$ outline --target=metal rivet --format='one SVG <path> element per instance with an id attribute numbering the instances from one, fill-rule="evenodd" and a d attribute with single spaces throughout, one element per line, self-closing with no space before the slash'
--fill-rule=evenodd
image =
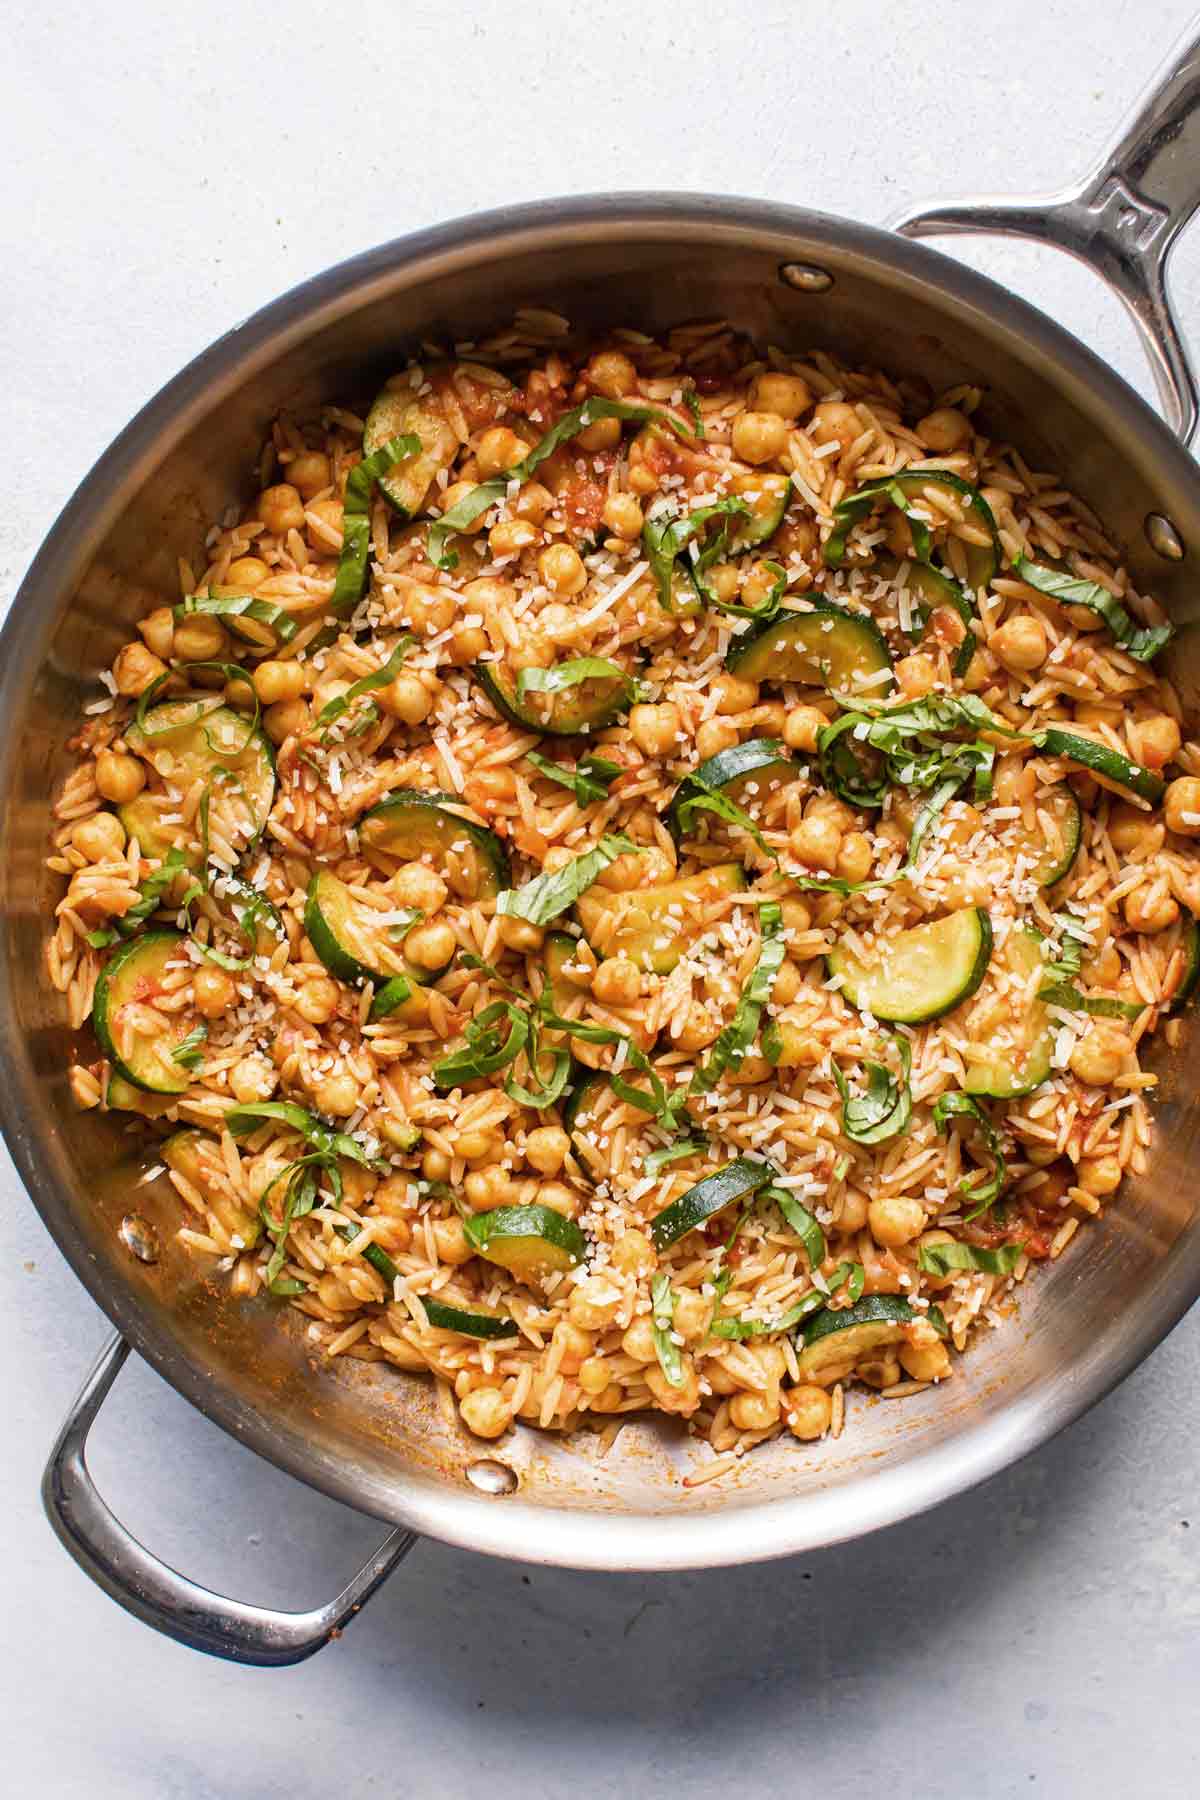
<path id="1" fill-rule="evenodd" d="M 834 277 L 828 270 L 820 266 L 797 262 L 789 262 L 780 266 L 779 274 L 782 282 L 801 292 L 816 293 L 827 291 L 834 284 Z"/>
<path id="2" fill-rule="evenodd" d="M 159 1258 L 159 1246 L 156 1232 L 151 1224 L 139 1214 L 132 1213 L 125 1216 L 120 1223 L 118 1236 L 125 1247 L 137 1259 L 148 1264 L 154 1264 Z"/>
<path id="3" fill-rule="evenodd" d="M 1148 541 L 1155 552 L 1166 560 L 1181 561 L 1185 555 L 1185 547 L 1177 529 L 1169 518 L 1157 513 L 1149 513 L 1145 521 L 1145 530 Z"/>
<path id="4" fill-rule="evenodd" d="M 519 1478 L 514 1470 L 496 1459 L 478 1459 L 467 1467 L 466 1474 L 468 1481 L 482 1492 L 492 1495 L 505 1495 L 516 1491 L 519 1484 Z"/>

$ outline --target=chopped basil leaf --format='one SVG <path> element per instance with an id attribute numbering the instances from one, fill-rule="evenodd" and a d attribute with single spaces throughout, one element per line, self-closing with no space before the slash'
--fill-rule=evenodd
<path id="1" fill-rule="evenodd" d="M 939 1336 L 946 1339 L 950 1334 L 949 1327 L 939 1306 L 931 1303 L 925 1316 L 928 1322 Z"/>
<path id="2" fill-rule="evenodd" d="M 769 1002 L 777 974 L 785 956 L 781 907 L 777 901 L 765 901 L 760 904 L 761 943 L 758 959 L 742 992 L 732 1020 L 721 1030 L 705 1062 L 694 1073 L 688 1089 L 689 1094 L 696 1095 L 710 1091 L 726 1071 L 738 1069 L 756 1039 L 763 1009 Z"/>
<path id="3" fill-rule="evenodd" d="M 642 847 L 635 845 L 623 833 L 605 834 L 593 848 L 576 857 L 561 869 L 535 877 L 518 890 L 508 889 L 501 892 L 496 901 L 496 914 L 523 919 L 536 926 L 544 926 L 570 908 L 584 891 L 592 885 L 600 874 L 623 854 L 641 854 Z"/>
<path id="4" fill-rule="evenodd" d="M 733 616 L 756 621 L 768 620 L 778 612 L 786 589 L 786 572 L 776 563 L 763 564 L 775 578 L 772 587 L 761 600 L 751 605 L 721 600 L 707 580 L 708 571 L 725 555 L 729 542 L 729 519 L 750 517 L 752 509 L 747 501 L 732 495 L 700 507 L 689 514 L 677 515 L 674 501 L 666 500 L 653 509 L 643 528 L 642 548 L 657 586 L 660 604 L 668 612 L 675 612 L 675 584 L 678 560 L 683 556 L 686 573 L 704 604 Z M 718 517 L 723 522 L 702 549 L 696 550 L 703 529 Z"/>
<path id="5" fill-rule="evenodd" d="M 1139 1018 L 1149 1003 L 1143 1002 L 1128 1002 L 1105 996 L 1085 996 L 1071 983 L 1065 981 L 1049 982 L 1039 989 L 1039 999 L 1048 1004 L 1057 1006 L 1069 1011 L 1078 1011 L 1089 1015 L 1131 1022 Z"/>
<path id="6" fill-rule="evenodd" d="M 118 935 L 116 931 L 111 929 L 98 929 L 85 934 L 85 940 L 91 948 L 98 949 L 107 947 L 117 941 Z"/>
<path id="7" fill-rule="evenodd" d="M 410 634 L 403 634 L 382 667 L 352 684 L 345 693 L 330 700 L 322 708 L 317 718 L 317 724 L 326 728 L 322 735 L 324 739 L 328 734 L 328 728 L 349 709 L 353 702 L 363 695 L 387 686 L 399 671 L 416 640 Z"/>
<path id="8" fill-rule="evenodd" d="M 432 1073 L 436 1087 L 447 1089 L 493 1074 L 513 1063 L 530 1040 L 530 1016 L 518 1006 L 506 1001 L 496 1001 L 485 1008 L 465 1026 L 466 1047 L 434 1065 Z M 501 1029 L 501 1021 L 507 1024 L 507 1032 Z"/>
<path id="9" fill-rule="evenodd" d="M 1006 1244 L 994 1250 L 958 1242 L 921 1245 L 918 1255 L 918 1266 L 922 1271 L 942 1276 L 959 1271 L 978 1271 L 994 1275 L 1007 1275 L 1012 1272 L 1024 1251 L 1024 1244 Z"/>
<path id="10" fill-rule="evenodd" d="M 1174 634 L 1172 626 L 1139 627 L 1115 595 L 1099 584 L 1037 563 L 1019 554 L 1013 561 L 1013 572 L 1023 581 L 1064 606 L 1080 606 L 1098 615 L 1108 627 L 1115 641 L 1135 660 L 1148 662 L 1170 642 Z"/>
<path id="11" fill-rule="evenodd" d="M 319 1153 L 329 1157 L 341 1157 L 368 1168 L 386 1168 L 386 1163 L 370 1157 L 354 1138 L 328 1125 L 315 1114 L 291 1102 L 268 1101 L 235 1105 L 224 1116 L 225 1126 L 235 1138 L 245 1136 L 258 1130 L 264 1121 L 278 1121 L 296 1131 Z"/>
<path id="12" fill-rule="evenodd" d="M 677 1388 L 685 1385 L 686 1377 L 679 1348 L 674 1342 L 671 1336 L 676 1297 L 671 1289 L 669 1276 L 663 1271 L 654 1276 L 651 1285 L 652 1321 L 655 1350 L 664 1375 L 670 1385 Z"/>
<path id="13" fill-rule="evenodd" d="M 689 388 L 684 391 L 683 401 L 693 420 L 694 434 L 699 439 L 704 439 L 706 435 L 703 420 L 703 416 L 698 394 L 694 388 Z"/>
<path id="14" fill-rule="evenodd" d="M 965 1218 L 971 1220 L 988 1210 L 1000 1195 L 1007 1178 L 1007 1170 L 999 1134 L 979 1102 L 969 1095 L 961 1092 L 951 1092 L 939 1097 L 932 1110 L 933 1122 L 938 1132 L 948 1132 L 951 1117 L 968 1117 L 977 1125 L 993 1162 L 993 1173 L 985 1179 L 981 1173 L 971 1176 L 960 1184 L 959 1193 L 965 1199 L 973 1203 Z"/>
<path id="15" fill-rule="evenodd" d="M 759 1198 L 774 1201 L 788 1226 L 800 1239 L 812 1269 L 819 1268 L 827 1252 L 826 1240 L 820 1225 L 812 1213 L 786 1189 L 772 1185 L 762 1189 Z"/>
<path id="16" fill-rule="evenodd" d="M 525 757 L 544 777 L 573 790 L 577 805 L 582 809 L 595 802 L 606 798 L 609 784 L 623 772 L 621 766 L 589 751 L 580 757 L 573 768 L 550 760 L 536 751 L 527 751 Z"/>
<path id="17" fill-rule="evenodd" d="M 865 1145 L 881 1144 L 901 1134 L 906 1128 L 911 1117 L 912 1101 L 909 1079 L 911 1068 L 911 1046 L 904 1034 L 898 1032 L 892 1037 L 902 1066 L 899 1080 L 884 1066 L 868 1062 L 863 1064 L 866 1074 L 866 1088 L 861 1094 L 853 1095 L 836 1059 L 832 1061 L 833 1074 L 842 1102 L 842 1131 L 851 1141 Z"/>
<path id="18" fill-rule="evenodd" d="M 634 700 L 641 694 L 641 684 L 617 665 L 604 657 L 586 656 L 547 668 L 527 667 L 519 670 L 515 690 L 520 701 L 531 691 L 553 694 L 591 680 L 617 680 L 627 699 Z"/>
<path id="19" fill-rule="evenodd" d="M 165 855 L 158 870 L 150 874 L 139 886 L 140 899 L 117 921 L 117 930 L 123 935 L 131 935 L 161 907 L 164 895 L 180 872 L 187 868 L 187 861 L 181 851 L 172 847 Z"/>
<path id="20" fill-rule="evenodd" d="M 710 1335 L 724 1339 L 739 1341 L 761 1335 L 782 1333 L 791 1329 L 813 1313 L 822 1309 L 827 1303 L 827 1296 L 818 1289 L 813 1289 L 785 1312 L 774 1319 L 768 1320 L 729 1318 L 715 1320 L 710 1327 Z"/>
<path id="21" fill-rule="evenodd" d="M 671 1145 L 662 1147 L 647 1154 L 643 1162 L 644 1171 L 648 1174 L 656 1174 L 666 1167 L 673 1163 L 709 1149 L 708 1141 L 698 1138 L 688 1138 Z"/>
<path id="22" fill-rule="evenodd" d="M 171 1052 L 171 1059 L 189 1070 L 195 1070 L 201 1067 L 203 1060 L 203 1052 L 201 1046 L 206 1042 L 208 1034 L 207 1024 L 201 1020 Z"/>
<path id="23" fill-rule="evenodd" d="M 572 1058 L 566 1049 L 530 1053 L 527 1048 L 526 1059 L 530 1064 L 532 1076 L 538 1085 L 532 1087 L 519 1083 L 512 1074 L 505 1081 L 505 1092 L 520 1104 L 539 1111 L 556 1104 L 564 1092 L 570 1075 Z M 542 1076 L 541 1064 L 547 1056 L 550 1060 L 549 1074 Z"/>
<path id="24" fill-rule="evenodd" d="M 696 812 L 709 812 L 749 834 L 764 854 L 777 864 L 778 858 L 767 843 L 759 827 L 748 813 L 727 795 L 720 791 L 703 786 L 697 773 L 693 772 L 687 779 L 698 789 L 680 802 L 674 813 L 679 832 L 684 835 L 690 834 Z"/>
<path id="25" fill-rule="evenodd" d="M 376 483 L 398 463 L 422 452 L 421 439 L 413 433 L 390 439 L 356 465 L 346 479 L 343 515 L 343 541 L 338 560 L 333 591 L 328 609 L 336 618 L 346 618 L 355 611 L 362 599 L 367 586 L 370 549 L 370 511 L 372 492 Z"/>
<path id="26" fill-rule="evenodd" d="M 412 997 L 413 988 L 408 978 L 402 975 L 397 975 L 390 978 L 377 989 L 370 1008 L 369 1017 L 371 1021 L 377 1021 L 389 1016 Z"/>
<path id="27" fill-rule="evenodd" d="M 286 644 L 297 635 L 301 621 L 281 607 L 271 602 L 248 595 L 205 596 L 192 594 L 172 609 L 175 622 L 183 622 L 195 615 L 250 619 L 266 626 L 274 632 L 280 644 Z"/>

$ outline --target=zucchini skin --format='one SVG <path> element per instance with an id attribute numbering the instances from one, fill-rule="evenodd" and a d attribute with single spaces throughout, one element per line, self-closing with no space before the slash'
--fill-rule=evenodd
<path id="1" fill-rule="evenodd" d="M 788 609 L 769 620 L 764 621 L 736 639 L 727 653 L 725 665 L 729 672 L 760 681 L 802 680 L 809 685 L 830 685 L 826 675 L 815 669 L 809 681 L 807 670 L 802 676 L 793 676 L 772 665 L 785 656 L 792 641 L 813 632 L 815 621 L 820 632 L 824 621 L 832 621 L 829 630 L 850 629 L 863 647 L 870 652 L 873 672 L 888 670 L 888 681 L 870 689 L 871 698 L 885 697 L 894 687 L 892 658 L 882 634 L 867 615 L 819 600 L 804 610 Z"/>
<path id="2" fill-rule="evenodd" d="M 152 931 L 134 938 L 117 950 L 104 967 L 97 981 L 92 1007 L 92 1024 L 101 1049 L 124 1079 L 141 1091 L 156 1094 L 183 1094 L 191 1084 L 191 1074 L 180 1065 L 177 1079 L 168 1084 L 150 1082 L 141 1075 L 118 1054 L 111 1030 L 111 1014 L 114 1000 L 113 987 L 131 963 L 143 958 L 149 950 L 160 950 L 166 955 L 174 954 L 186 942 L 182 934 L 169 931 Z M 179 1036 L 180 1043 L 187 1032 L 181 1032 Z M 116 1005 L 124 1003 L 117 995 Z"/>
<path id="3" fill-rule="evenodd" d="M 540 1243 L 556 1254 L 540 1260 L 554 1270 L 582 1264 L 586 1254 L 586 1239 L 578 1226 L 563 1214 L 538 1204 L 496 1208 L 464 1220 L 464 1234 L 475 1252 L 513 1272 L 512 1264 L 495 1253 L 494 1246 L 526 1244 L 532 1247 Z M 525 1272 L 536 1271 L 540 1263 L 536 1249 L 531 1257 L 521 1259 L 526 1265 Z"/>
<path id="4" fill-rule="evenodd" d="M 480 894 L 476 898 L 490 898 L 511 885 L 511 871 L 507 852 L 497 836 L 487 828 L 464 818 L 458 812 L 444 810 L 464 804 L 459 796 L 438 790 L 396 789 L 362 816 L 359 829 L 362 841 L 388 854 L 401 854 L 388 851 L 386 843 L 371 840 L 384 837 L 383 829 L 371 832 L 372 821 L 378 821 L 381 828 L 392 818 L 416 808 L 427 808 L 439 818 L 445 828 L 469 839 L 488 869 L 490 893 Z"/>
<path id="5" fill-rule="evenodd" d="M 598 697 L 589 704 L 577 705 L 574 710 L 566 708 L 551 721 L 545 721 L 530 709 L 523 710 L 514 686 L 505 686 L 495 673 L 497 664 L 480 663 L 474 666 L 473 675 L 501 716 L 519 729 L 553 737 L 587 735 L 614 723 L 632 704 L 624 690 L 618 685 L 613 695 L 606 698 Z"/>
<path id="6" fill-rule="evenodd" d="M 795 779 L 801 770 L 780 739 L 752 739 L 719 752 L 702 763 L 681 781 L 673 794 L 665 815 L 668 827 L 677 845 L 687 835 L 680 821 L 681 812 L 689 799 L 701 794 L 719 791 L 756 773 L 769 777 L 774 773 L 789 772 Z"/>
<path id="7" fill-rule="evenodd" d="M 1169 1006 L 1169 1013 L 1175 1014 L 1184 1010 L 1192 999 L 1200 981 L 1200 925 L 1195 916 L 1185 910 L 1183 914 L 1185 925 L 1184 941 L 1188 958 L 1183 979 Z"/>
<path id="8" fill-rule="evenodd" d="M 771 1181 L 773 1172 L 767 1165 L 740 1157 L 695 1184 L 656 1216 L 652 1222 L 651 1233 L 655 1247 L 660 1253 L 735 1200 L 749 1197 Z"/>
<path id="9" fill-rule="evenodd" d="M 871 1012 L 875 1017 L 891 1023 L 920 1024 L 939 1018 L 954 1010 L 977 991 L 983 980 L 989 965 L 994 941 L 990 917 L 983 907 L 964 909 L 974 914 L 978 933 L 978 943 L 972 966 L 950 996 L 932 1004 L 901 1012 L 885 1010 L 881 1003 L 857 999 L 852 985 L 846 984 L 842 991 L 851 1004 Z M 830 975 L 846 973 L 838 964 L 838 953 L 836 948 L 825 958 Z M 926 925 L 913 928 L 906 936 L 928 931 L 944 921 L 936 920 Z M 866 992 L 867 983 L 859 983 L 859 992 Z"/>
<path id="10" fill-rule="evenodd" d="M 840 1331 L 869 1323 L 911 1323 L 916 1316 L 908 1301 L 894 1294 L 877 1294 L 864 1297 L 849 1308 L 831 1310 L 827 1307 L 816 1313 L 802 1328 L 805 1347 Z"/>
<path id="11" fill-rule="evenodd" d="M 376 969 L 361 961 L 345 948 L 329 916 L 331 895 L 327 891 L 331 883 L 344 888 L 327 870 L 319 869 L 312 876 L 307 892 L 303 920 L 304 929 L 322 963 L 340 981 L 355 986 L 370 982 L 378 987 L 394 979 L 400 973 L 416 986 L 428 985 L 439 979 L 449 966 L 428 970 L 419 968 L 404 959 L 404 971 Z"/>
<path id="12" fill-rule="evenodd" d="M 1153 771 L 1132 762 L 1107 746 L 1068 730 L 1052 726 L 1046 728 L 1042 736 L 1042 746 L 1049 755 L 1059 755 L 1135 794 L 1153 805 L 1160 805 L 1166 788 L 1165 780 Z"/>

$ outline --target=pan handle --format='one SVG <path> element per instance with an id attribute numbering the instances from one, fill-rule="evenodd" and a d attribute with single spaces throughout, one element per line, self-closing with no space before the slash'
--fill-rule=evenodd
<path id="1" fill-rule="evenodd" d="M 1070 253 L 1089 265 L 1125 304 L 1141 335 L 1168 423 L 1185 445 L 1190 444 L 1198 422 L 1197 378 L 1173 311 L 1165 282 L 1166 263 L 1176 238 L 1200 202 L 1200 33 L 1194 24 L 1157 74 L 1112 147 L 1078 186 L 1052 195 L 1005 200 L 986 198 L 906 210 L 888 223 L 908 237 L 989 233 L 1031 238 Z"/>
<path id="2" fill-rule="evenodd" d="M 253 1606 L 217 1594 L 195 1584 L 152 1555 L 114 1516 L 97 1490 L 85 1462 L 87 1435 L 130 1349 L 118 1333 L 106 1345 L 70 1411 L 50 1457 L 42 1483 L 42 1498 L 49 1520 L 63 1544 L 88 1575 L 123 1608 L 153 1628 L 194 1649 L 238 1663 L 275 1668 L 300 1662 L 319 1650 L 349 1622 L 412 1547 L 416 1537 L 400 1528 L 391 1532 L 375 1554 L 333 1601 L 307 1612 L 286 1612 Z"/>

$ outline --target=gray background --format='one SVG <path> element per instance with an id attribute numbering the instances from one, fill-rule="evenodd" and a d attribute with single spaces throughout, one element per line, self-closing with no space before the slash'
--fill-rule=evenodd
<path id="1" fill-rule="evenodd" d="M 5 1158 L 0 1169 L 0 1437 L 8 1543 L 0 1624 L 0 1727 L 8 1792 L 94 1799 L 350 1793 L 527 1796 L 897 1792 L 933 1796 L 1194 1794 L 1200 1784 L 1195 1721 L 1200 1517 L 1190 1530 L 1199 1417 L 1195 1313 L 1123 1389 L 1055 1443 L 970 1496 L 872 1539 L 795 1562 L 714 1574 L 625 1579 L 518 1568 L 423 1544 L 340 1644 L 296 1672 L 243 1672 L 194 1657 L 124 1617 L 75 1570 L 40 1516 L 36 1486 L 53 1431 L 108 1328 L 54 1252 Z M 454 214 L 556 192 L 656 186 L 762 194 L 877 221 L 906 199 L 1052 187 L 1089 163 L 1189 16 L 1185 0 L 1012 0 L 979 8 L 931 0 L 662 5 L 656 0 L 343 6 L 132 0 L 0 9 L 0 206 L 7 504 L 0 511 L 0 587 L 6 602 L 56 510 L 141 401 L 216 335 L 291 283 L 375 242 Z M 253 1600 L 295 1605 L 327 1598 L 380 1531 L 256 1462 L 141 1368 L 125 1376 L 94 1437 L 93 1468 L 125 1519 L 192 1575 Z M 978 244 L 970 258 L 1050 310 L 1147 391 L 1133 329 L 1088 273 L 1037 250 Z M 1200 231 L 1177 254 L 1176 289 L 1185 321 L 1200 318 Z"/>

